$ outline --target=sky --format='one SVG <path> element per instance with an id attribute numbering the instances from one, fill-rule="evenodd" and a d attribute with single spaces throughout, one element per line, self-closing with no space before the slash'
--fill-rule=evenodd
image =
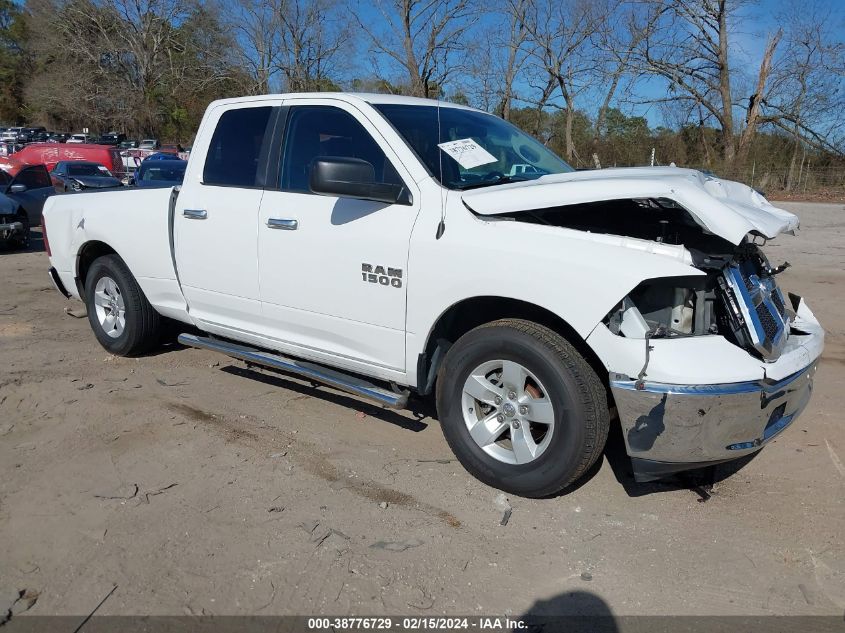
<path id="1" fill-rule="evenodd" d="M 738 12 L 742 18 L 730 35 L 732 68 L 737 74 L 741 73 L 751 80 L 755 78 L 767 39 L 779 28 L 778 14 L 794 2 L 806 7 L 814 3 L 831 12 L 828 28 L 833 36 L 845 43 L 845 0 L 743 0 L 743 5 Z M 644 116 L 652 128 L 670 123 L 665 121 L 660 107 L 653 104 L 634 103 L 666 96 L 666 83 L 660 79 L 653 79 L 638 82 L 633 99 L 618 104 L 626 114 Z M 591 114 L 596 110 L 598 101 L 604 94 L 586 92 L 580 96 L 578 106 Z M 382 19 L 377 9 L 368 7 L 369 3 L 362 0 L 360 6 L 364 15 L 371 15 L 374 24 Z M 397 70 L 393 76 L 389 73 L 390 63 L 384 56 L 374 56 L 385 77 L 400 76 Z M 527 94 L 531 92 L 524 75 L 518 82 L 517 90 Z M 453 91 L 459 82 L 455 81 L 451 87 Z M 781 41 L 780 50 L 787 44 Z"/>

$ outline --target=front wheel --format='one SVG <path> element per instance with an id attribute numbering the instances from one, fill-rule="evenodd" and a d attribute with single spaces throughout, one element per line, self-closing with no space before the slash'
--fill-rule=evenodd
<path id="1" fill-rule="evenodd" d="M 111 353 L 121 356 L 129 356 L 141 354 L 149 350 L 158 342 L 160 318 L 148 301 L 123 260 L 118 256 L 113 254 L 98 258 L 92 263 L 86 278 L 86 302 L 89 322 L 100 344 Z"/>
<path id="2" fill-rule="evenodd" d="M 460 338 L 450 349 L 438 375 L 437 406 L 444 435 L 456 456 L 470 473 L 489 485 L 521 496 L 542 497 L 556 493 L 577 481 L 596 461 L 604 448 L 609 426 L 609 412 L 605 388 L 589 364 L 566 339 L 548 328 L 528 321 L 507 319 L 480 326 Z"/>

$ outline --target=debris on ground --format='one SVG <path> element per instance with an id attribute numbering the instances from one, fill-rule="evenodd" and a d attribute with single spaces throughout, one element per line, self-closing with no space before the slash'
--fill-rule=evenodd
<path id="1" fill-rule="evenodd" d="M 495 508 L 503 514 L 500 522 L 501 527 L 507 525 L 512 514 L 512 507 L 504 494 L 500 492 L 495 497 L 493 503 Z"/>
<path id="2" fill-rule="evenodd" d="M 130 500 L 136 497 L 139 491 L 139 487 L 138 484 L 131 484 L 131 494 L 125 495 L 117 495 L 113 496 L 101 495 L 94 495 L 95 498 L 109 500 Z"/>
<path id="3" fill-rule="evenodd" d="M 388 502 L 384 501 L 383 501 L 379 503 L 378 506 L 381 509 L 387 509 L 389 506 Z"/>
<path id="4" fill-rule="evenodd" d="M 185 381 L 181 381 L 172 383 L 169 383 L 162 379 L 156 378 L 156 382 L 160 385 L 166 387 L 176 387 L 189 385 L 190 383 Z"/>
<path id="5" fill-rule="evenodd" d="M 417 538 L 412 538 L 401 541 L 378 541 L 369 546 L 370 548 L 383 550 L 393 552 L 399 552 L 418 547 L 425 542 Z"/>
<path id="6" fill-rule="evenodd" d="M 268 507 L 268 512 L 271 513 L 279 513 L 285 510 L 284 506 L 273 506 L 269 508 Z"/>
<path id="7" fill-rule="evenodd" d="M 410 607 L 422 610 L 427 610 L 432 608 L 434 604 L 434 598 L 424 589 L 418 586 L 416 589 L 422 595 L 419 599 L 405 603 Z"/>
<path id="8" fill-rule="evenodd" d="M 341 531 L 323 525 L 318 521 L 308 521 L 300 524 L 300 527 L 309 534 L 310 541 L 315 543 L 315 547 L 320 547 L 330 536 L 335 535 L 345 540 L 350 540 L 350 537 Z"/>
<path id="9" fill-rule="evenodd" d="M 150 502 L 150 497 L 153 496 L 159 495 L 170 489 L 171 489 L 178 485 L 178 483 L 173 483 L 155 490 L 148 491 L 143 494 L 142 501 L 147 504 L 151 503 Z"/>
<path id="10" fill-rule="evenodd" d="M 79 319 L 86 318 L 87 316 L 87 309 L 84 305 L 80 308 L 73 309 L 69 307 L 64 307 L 64 313 L 69 316 Z"/>
<path id="11" fill-rule="evenodd" d="M 287 451 L 282 451 L 280 452 L 272 453 L 268 456 L 271 458 L 276 458 L 283 457 L 287 455 Z"/>
<path id="12" fill-rule="evenodd" d="M 32 608 L 38 600 L 39 592 L 31 589 L 22 589 L 11 592 L 7 595 L 0 595 L 0 626 L 6 624 L 12 617 L 25 612 Z"/>
<path id="13" fill-rule="evenodd" d="M 582 580 L 587 581 L 592 581 L 593 577 L 591 573 L 584 571 L 586 572 L 582 572 L 580 576 Z"/>

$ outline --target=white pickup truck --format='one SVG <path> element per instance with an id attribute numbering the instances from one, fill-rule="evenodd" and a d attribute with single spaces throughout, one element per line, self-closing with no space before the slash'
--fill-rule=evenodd
<path id="1" fill-rule="evenodd" d="M 618 416 L 636 477 L 645 480 L 749 455 L 789 425 L 808 403 L 824 333 L 802 298 L 782 293 L 774 279 L 785 266 L 771 267 L 757 244 L 798 227 L 797 218 L 746 186 L 685 169 L 645 168 L 575 171 L 536 140 L 497 117 L 458 105 L 396 96 L 321 93 L 245 97 L 211 103 L 201 123 L 181 188 L 88 193 L 49 198 L 43 214 L 53 281 L 63 294 L 84 300 L 96 339 L 114 355 L 140 355 L 155 345 L 164 319 L 190 324 L 207 335 L 181 334 L 182 344 L 219 351 L 249 363 L 308 377 L 393 407 L 405 407 L 410 394 L 436 394 L 438 416 L 449 445 L 466 469 L 484 482 L 518 495 L 546 496 L 572 485 L 601 455 L 611 421 Z"/>

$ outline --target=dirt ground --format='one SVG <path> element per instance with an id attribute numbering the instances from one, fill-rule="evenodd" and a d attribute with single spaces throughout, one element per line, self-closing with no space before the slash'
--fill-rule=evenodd
<path id="1" fill-rule="evenodd" d="M 634 484 L 616 428 L 604 458 L 577 490 L 545 501 L 511 498 L 512 516 L 504 527 L 494 491 L 471 478 L 453 458 L 427 405 L 414 412 L 391 412 L 297 380 L 245 370 L 241 363 L 207 352 L 172 345 L 151 356 L 132 360 L 110 356 L 97 344 L 86 321 L 63 314 L 68 303 L 50 286 L 47 259 L 36 242 L 31 253 L 0 252 L 0 604 L 0 612 L 24 589 L 35 599 L 29 614 L 87 614 L 108 595 L 97 614 L 460 614 L 587 613 L 605 609 L 614 614 L 842 614 L 845 609 L 845 388 L 845 208 L 841 205 L 786 203 L 803 218 L 798 237 L 782 236 L 766 249 L 774 264 L 786 259 L 794 265 L 779 278 L 784 287 L 805 296 L 828 333 L 812 403 L 798 421 L 742 469 L 720 468 L 709 501 L 693 488 L 697 480 Z"/>

